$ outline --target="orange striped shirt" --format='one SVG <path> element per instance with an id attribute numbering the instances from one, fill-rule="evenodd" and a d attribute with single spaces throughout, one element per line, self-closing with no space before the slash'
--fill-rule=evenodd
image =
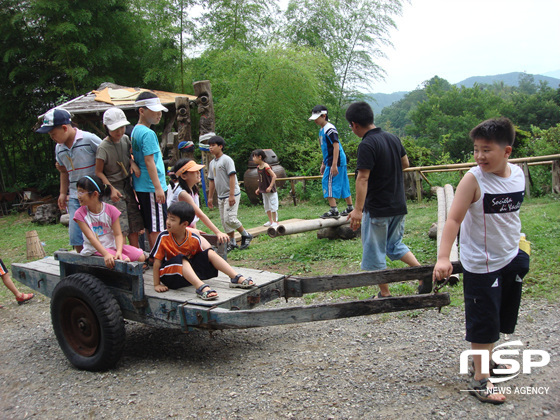
<path id="1" fill-rule="evenodd" d="M 189 258 L 202 251 L 200 237 L 186 229 L 186 236 L 183 242 L 178 244 L 173 235 L 166 230 L 159 234 L 156 243 L 153 248 L 151 254 L 154 258 L 164 261 L 166 261 L 178 255 L 183 255 Z"/>

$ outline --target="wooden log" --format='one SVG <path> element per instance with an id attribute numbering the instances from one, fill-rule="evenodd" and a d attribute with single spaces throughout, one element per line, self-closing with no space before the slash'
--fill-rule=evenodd
<path id="1" fill-rule="evenodd" d="M 447 220 L 454 196 L 453 188 L 450 184 L 446 184 L 444 187 L 445 198 L 446 212 L 446 220 Z M 456 237 L 452 245 L 450 257 L 450 261 L 459 261 L 458 253 L 457 240 Z"/>
<path id="2" fill-rule="evenodd" d="M 437 252 L 439 253 L 441 238 L 446 218 L 446 212 L 445 193 L 443 187 L 437 187 L 436 190 L 438 206 L 437 230 L 436 242 L 437 244 Z"/>
<path id="3" fill-rule="evenodd" d="M 555 160 L 552 165 L 552 189 L 553 193 L 560 194 L 560 160 Z"/>
<path id="4" fill-rule="evenodd" d="M 45 251 L 39 239 L 38 234 L 36 230 L 26 232 L 27 260 L 44 258 L 46 255 Z"/>
<path id="5" fill-rule="evenodd" d="M 338 239 L 352 239 L 356 237 L 360 236 L 361 230 L 359 229 L 355 231 L 351 229 L 349 225 L 341 225 L 343 226 L 329 227 L 322 228 L 317 231 L 317 239 L 327 239 L 331 240 Z"/>
<path id="6" fill-rule="evenodd" d="M 531 198 L 530 187 L 531 182 L 529 169 L 528 166 L 527 162 L 523 162 L 520 166 L 521 166 L 524 174 L 525 180 L 525 198 L 529 199 Z"/>
<path id="7" fill-rule="evenodd" d="M 313 293 L 375 285 L 413 280 L 420 280 L 431 278 L 433 273 L 434 265 L 422 265 L 424 266 L 409 267 L 394 269 L 389 269 L 374 271 L 369 271 L 347 274 L 323 276 L 310 278 L 300 277 L 288 277 L 285 281 L 285 297 L 300 297 L 308 293 Z M 462 267 L 459 262 L 452 262 L 453 269 L 453 273 L 462 273 Z"/>
<path id="8" fill-rule="evenodd" d="M 284 308 L 257 309 L 233 311 L 221 308 L 215 308 L 204 312 L 198 307 L 191 311 L 184 310 L 187 324 L 194 327 L 213 330 L 218 329 L 235 329 L 261 327 L 338 319 L 384 313 L 411 310 L 432 307 L 442 307 L 450 304 L 450 296 L 446 293 L 407 296 L 334 303 L 312 305 Z M 196 316 L 189 316 L 192 312 Z"/>
<path id="9" fill-rule="evenodd" d="M 445 203 L 446 209 L 446 213 L 445 220 L 447 220 L 454 197 L 454 193 L 453 188 L 449 183 L 444 186 Z M 455 238 L 452 245 L 450 253 L 450 261 L 455 262 L 459 260 L 458 248 L 457 243 L 457 238 Z M 452 277 L 456 280 L 450 283 L 455 285 L 459 280 L 458 274 L 454 274 L 449 277 Z M 439 252 L 439 241 L 438 243 L 438 254 Z"/>
<path id="10" fill-rule="evenodd" d="M 338 219 L 319 219 L 305 220 L 287 225 L 280 224 L 276 230 L 276 235 L 281 236 L 315 230 L 325 227 L 334 227 L 339 226 L 350 223 L 348 219 L 344 215 Z"/>
<path id="11" fill-rule="evenodd" d="M 422 178 L 420 175 L 421 172 L 420 171 L 416 171 L 415 173 L 416 185 L 417 195 L 417 199 L 418 203 L 421 203 L 422 201 L 422 183 L 421 185 Z"/>

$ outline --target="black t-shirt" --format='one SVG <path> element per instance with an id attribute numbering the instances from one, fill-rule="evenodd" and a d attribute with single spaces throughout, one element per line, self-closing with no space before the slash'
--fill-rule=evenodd
<path id="1" fill-rule="evenodd" d="M 406 200 L 404 190 L 402 166 L 401 158 L 407 154 L 399 138 L 378 128 L 367 131 L 358 147 L 357 156 L 357 170 L 363 169 L 370 170 L 367 193 L 364 208 L 372 217 L 386 217 L 407 214 Z"/>

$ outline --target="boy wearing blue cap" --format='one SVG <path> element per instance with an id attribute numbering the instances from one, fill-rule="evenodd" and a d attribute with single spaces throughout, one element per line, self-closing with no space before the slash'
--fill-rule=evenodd
<path id="1" fill-rule="evenodd" d="M 56 143 L 55 152 L 57 167 L 60 172 L 60 194 L 58 200 L 58 205 L 61 210 L 67 209 L 70 217 L 69 230 L 70 244 L 78 253 L 83 249 L 83 238 L 80 228 L 74 220 L 74 214 L 80 206 L 77 196 L 77 189 L 76 184 L 79 179 L 88 175 L 95 175 L 96 153 L 101 140 L 97 135 L 81 130 L 72 125 L 70 113 L 63 108 L 55 108 L 50 110 L 44 115 L 42 124 L 36 133 L 48 133 L 52 140 Z"/>

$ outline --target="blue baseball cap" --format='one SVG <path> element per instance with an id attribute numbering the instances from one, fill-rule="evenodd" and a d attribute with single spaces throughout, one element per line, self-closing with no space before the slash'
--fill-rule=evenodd
<path id="1" fill-rule="evenodd" d="M 71 124 L 71 116 L 69 112 L 61 108 L 55 108 L 50 110 L 44 115 L 43 119 L 43 123 L 41 127 L 35 131 L 38 133 L 47 133 L 51 131 L 54 127 L 62 125 Z"/>

